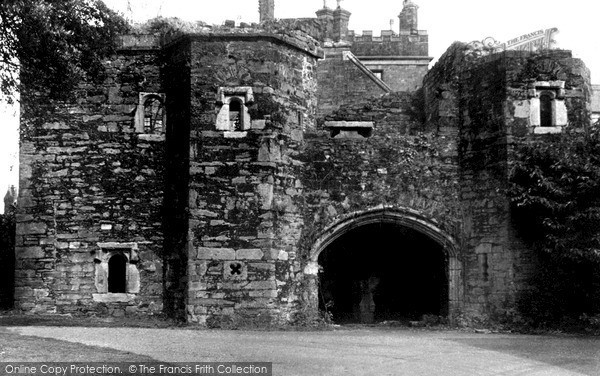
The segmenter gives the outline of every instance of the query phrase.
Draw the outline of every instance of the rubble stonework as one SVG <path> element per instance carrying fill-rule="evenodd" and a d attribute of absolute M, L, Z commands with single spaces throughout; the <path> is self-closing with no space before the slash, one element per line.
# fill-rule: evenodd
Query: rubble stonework
<path fill-rule="evenodd" d="M 589 111 L 591 91 L 589 72 L 581 60 L 572 58 L 570 51 L 553 50 L 537 53 L 509 51 L 471 60 L 464 53 L 466 46 L 456 42 L 440 59 L 424 79 L 426 104 L 425 109 L 429 127 L 452 130 L 457 133 L 460 177 L 460 204 L 463 211 L 463 237 L 466 251 L 463 257 L 465 276 L 465 299 L 463 311 L 471 316 L 481 312 L 482 304 L 492 311 L 512 306 L 519 292 L 526 288 L 536 266 L 536 255 L 523 244 L 517 235 L 510 213 L 509 202 L 506 192 L 508 185 L 508 170 L 513 160 L 513 150 L 518 144 L 526 142 L 544 142 L 543 135 L 538 135 L 532 120 L 532 82 L 561 82 L 565 89 L 564 102 L 569 119 L 568 126 L 583 129 L 589 125 Z"/>
<path fill-rule="evenodd" d="M 152 36 L 125 36 L 119 53 L 106 61 L 107 74 L 101 83 L 81 82 L 73 102 L 55 104 L 32 92 L 23 96 L 20 199 L 17 217 L 15 306 L 25 312 L 96 313 L 116 315 L 160 312 L 204 326 L 261 325 L 267 323 L 292 323 L 315 316 L 341 287 L 335 264 L 360 268 L 337 301 L 354 302 L 349 312 L 365 322 L 383 317 L 378 307 L 394 307 L 402 300 L 390 292 L 390 281 L 420 271 L 439 281 L 430 285 L 434 310 L 430 312 L 453 319 L 488 317 L 514 303 L 536 264 L 535 255 L 519 241 L 512 226 L 505 190 L 512 147 L 519 142 L 544 139 L 536 120 L 539 90 L 555 90 L 556 109 L 564 105 L 569 126 L 585 127 L 590 93 L 589 74 L 582 63 L 563 50 L 540 53 L 505 52 L 474 60 L 465 54 L 465 45 L 454 44 L 427 75 L 427 34 L 416 29 L 416 5 L 408 1 L 400 32 L 371 42 L 349 33 L 339 10 L 320 9 L 317 19 L 268 20 L 255 28 L 220 28 L 161 41 Z M 148 133 L 144 101 L 153 98 L 165 105 L 162 126 Z M 353 51 L 364 66 L 386 65 L 382 80 L 394 90 L 390 94 L 343 54 Z M 368 230 L 356 249 L 337 255 L 343 247 L 353 248 L 350 235 Z M 410 297 L 423 286 L 407 282 L 397 290 Z M 381 48 L 388 42 L 399 48 L 390 56 L 383 56 Z M 387 254 L 380 237 L 397 242 Z M 110 276 L 122 269 L 122 283 Z M 431 250 L 432 259 L 419 258 Z"/>
<path fill-rule="evenodd" d="M 72 312 L 92 310 L 121 316 L 127 312 L 142 311 L 159 312 L 162 308 L 162 214 L 164 162 L 164 137 L 135 132 L 134 117 L 140 91 L 160 91 L 157 49 L 145 50 L 125 50 L 105 63 L 107 76 L 102 85 L 84 81 L 77 89 L 76 101 L 65 103 L 41 103 L 34 93 L 23 96 L 23 120 L 21 124 L 20 171 L 20 196 L 16 232 L 16 307 L 29 312 Z M 101 242 L 136 243 L 138 258 L 131 266 L 140 272 L 140 294 L 119 297 L 120 302 L 107 305 L 99 295 L 103 293 L 96 288 L 96 261 L 113 247 L 101 249 Z"/>

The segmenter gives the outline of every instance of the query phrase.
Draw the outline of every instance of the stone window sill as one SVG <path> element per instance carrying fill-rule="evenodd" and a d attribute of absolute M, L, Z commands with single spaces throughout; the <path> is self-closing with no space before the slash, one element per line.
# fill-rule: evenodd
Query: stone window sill
<path fill-rule="evenodd" d="M 143 133 L 138 135 L 138 139 L 140 140 L 147 141 L 152 141 L 156 142 L 165 141 L 165 136 L 166 135 L 162 134 Z"/>
<path fill-rule="evenodd" d="M 555 126 L 553 127 L 535 127 L 534 130 L 534 134 L 552 134 L 561 133 L 562 131 L 562 127 L 560 126 Z"/>
<path fill-rule="evenodd" d="M 223 132 L 224 138 L 243 138 L 247 136 L 248 132 L 244 131 L 226 131 L 224 133 Z"/>

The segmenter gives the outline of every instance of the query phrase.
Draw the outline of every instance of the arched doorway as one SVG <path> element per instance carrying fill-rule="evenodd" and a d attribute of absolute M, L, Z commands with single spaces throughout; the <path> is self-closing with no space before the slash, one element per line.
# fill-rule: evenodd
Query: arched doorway
<path fill-rule="evenodd" d="M 365 212 L 352 214 L 325 230 L 313 248 L 311 259 L 318 264 L 318 293 L 319 309 L 331 313 L 334 321 L 340 323 L 360 322 L 365 323 L 389 320 L 402 321 L 420 320 L 423 315 L 450 316 L 457 311 L 460 292 L 461 267 L 456 257 L 456 244 L 453 239 L 438 228 L 435 223 L 410 210 L 390 209 L 375 209 Z"/>

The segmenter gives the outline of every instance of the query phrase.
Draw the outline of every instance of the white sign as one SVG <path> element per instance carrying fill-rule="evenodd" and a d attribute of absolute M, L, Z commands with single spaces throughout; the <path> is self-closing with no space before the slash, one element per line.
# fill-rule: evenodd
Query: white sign
<path fill-rule="evenodd" d="M 555 46 L 556 42 L 553 38 L 558 32 L 558 28 L 549 28 L 551 29 L 539 30 L 518 37 L 510 40 L 500 46 L 500 49 L 509 50 L 537 51 L 545 49 L 550 49 Z"/>

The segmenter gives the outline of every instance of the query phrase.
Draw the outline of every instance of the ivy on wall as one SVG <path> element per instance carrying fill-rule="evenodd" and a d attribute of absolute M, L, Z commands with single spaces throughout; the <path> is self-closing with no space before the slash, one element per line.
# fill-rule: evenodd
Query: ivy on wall
<path fill-rule="evenodd" d="M 515 161 L 510 170 L 510 196 L 514 221 L 522 238 L 539 253 L 540 264 L 531 285 L 532 289 L 521 298 L 520 311 L 537 326 L 562 324 L 566 320 L 578 320 L 585 315 L 600 315 L 600 280 L 599 276 L 600 268 L 600 130 L 595 128 L 587 132 L 570 130 L 560 135 L 549 136 L 523 144 L 515 150 Z"/>

